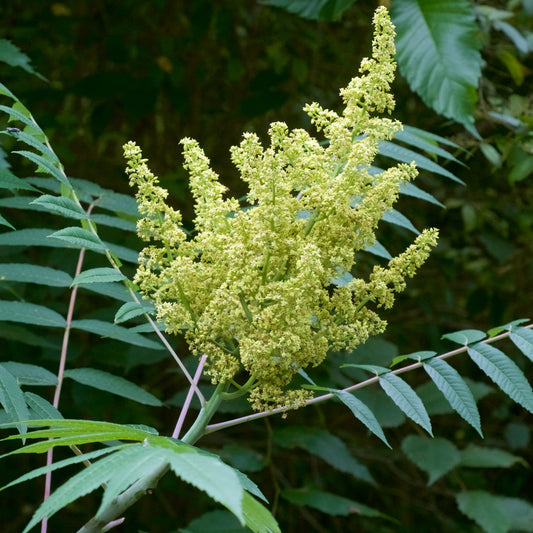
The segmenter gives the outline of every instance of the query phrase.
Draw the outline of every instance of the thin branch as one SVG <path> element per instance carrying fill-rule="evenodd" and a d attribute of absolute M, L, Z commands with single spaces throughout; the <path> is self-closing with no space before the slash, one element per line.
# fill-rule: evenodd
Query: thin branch
<path fill-rule="evenodd" d="M 212 433 L 226 428 L 231 427 L 254 420 L 281 413 L 286 413 L 289 409 L 286 407 L 281 407 L 272 410 L 255 413 L 242 417 L 214 424 L 208 425 L 205 429 L 205 434 Z M 375 376 L 362 382 L 350 386 L 342 390 L 342 392 L 351 392 L 368 386 L 379 381 L 379 376 Z M 331 392 L 326 394 L 307 400 L 302 407 L 325 402 L 326 401 L 334 398 L 335 394 Z M 423 362 L 419 361 L 410 365 L 391 371 L 391 373 L 396 375 L 417 369 L 423 366 Z M 468 346 L 466 345 L 449 352 L 436 356 L 435 359 L 446 359 L 453 356 L 467 351 Z M 507 331 L 491 338 L 479 341 L 485 343 L 493 343 L 508 337 L 512 331 Z M 529 329 L 533 329 L 533 324 L 526 326 L 522 326 Z"/>
<path fill-rule="evenodd" d="M 191 403 L 194 390 L 193 386 L 190 386 L 185 401 L 180 413 L 176 426 L 172 435 L 173 438 L 178 438 L 182 428 Z M 193 379 L 196 386 L 197 386 L 200 377 L 207 357 L 205 354 L 203 354 L 198 365 L 196 372 Z"/>

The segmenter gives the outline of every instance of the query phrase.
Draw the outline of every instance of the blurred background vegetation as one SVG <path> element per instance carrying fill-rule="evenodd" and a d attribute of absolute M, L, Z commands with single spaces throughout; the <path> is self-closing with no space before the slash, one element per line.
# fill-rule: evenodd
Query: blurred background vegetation
<path fill-rule="evenodd" d="M 135 139 L 186 219 L 191 213 L 186 176 L 180 165 L 179 139 L 187 135 L 198 139 L 224 182 L 236 197 L 245 193 L 228 156 L 228 148 L 239 142 L 242 131 L 255 131 L 264 139 L 270 121 L 285 120 L 290 127 L 310 127 L 302 105 L 316 100 L 324 106 L 339 109 L 338 90 L 354 76 L 360 61 L 370 50 L 372 14 L 378 2 L 344 2 L 347 7 L 335 20 L 314 20 L 255 0 L 133 1 L 26 2 L 11 0 L 0 4 L 0 36 L 22 49 L 45 80 L 0 63 L 0 79 L 29 108 L 48 135 L 68 174 L 129 194 L 121 145 Z M 533 269 L 533 137 L 532 73 L 533 21 L 530 1 L 471 2 L 478 18 L 483 65 L 474 117 L 479 137 L 428 107 L 399 74 L 394 86 L 397 103 L 396 117 L 405 123 L 446 137 L 461 147 L 453 153 L 464 165 L 447 166 L 466 186 L 422 172 L 419 184 L 444 204 L 444 208 L 403 197 L 399 208 L 419 228 L 436 225 L 442 231 L 439 247 L 387 317 L 391 325 L 384 336 L 362 349 L 362 356 L 380 363 L 396 355 L 421 350 L 452 349 L 439 340 L 443 333 L 465 328 L 488 329 L 517 318 L 531 317 Z M 345 532 L 350 531 L 477 531 L 477 526 L 457 511 L 453 492 L 466 486 L 522 498 L 532 475 L 524 466 L 454 473 L 428 487 L 426 477 L 400 450 L 402 439 L 417 429 L 384 403 L 381 421 L 386 420 L 392 452 L 367 435 L 348 411 L 332 404 L 291 413 L 286 421 L 277 418 L 230 429 L 205 439 L 205 444 L 250 475 L 274 504 L 283 531 Z M 88 336 L 76 338 L 70 363 L 105 368 L 147 386 L 172 406 L 163 413 L 69 384 L 61 405 L 64 415 L 151 424 L 163 432 L 173 426 L 182 386 L 172 362 L 109 342 Z M 463 447 L 471 441 L 516 452 L 531 463 L 531 415 L 479 384 L 480 407 L 486 440 L 482 441 L 464 422 L 435 402 L 434 433 Z M 158 490 L 130 511 L 125 531 L 175 532 L 213 506 L 206 498 L 171 479 L 163 479 Z M 342 438 L 363 470 L 335 469 L 314 454 L 296 453 L 298 439 L 282 431 L 290 426 L 322 428 Z M 310 486 L 365 503 L 400 521 L 363 517 L 356 512 L 336 516 L 303 506 L 295 508 L 280 490 Z M 3 494 L 0 505 L 5 531 L 20 531 L 42 494 L 40 481 Z M 1 357 L 42 364 L 54 371 L 57 354 L 52 348 L 5 340 Z M 53 520 L 52 531 L 70 531 L 98 506 L 95 495 Z M 385 228 L 382 240 L 395 253 L 408 243 L 409 234 Z M 35 251 L 35 262 L 49 265 L 66 259 L 40 248 Z M 4 463 L 1 485 L 18 475 L 22 464 Z M 465 358 L 452 362 L 463 374 L 482 379 Z M 27 175 L 31 168 L 12 160 L 14 174 Z M 380 404 L 377 389 L 364 391 L 366 400 Z M 424 376 L 412 375 L 410 383 L 424 384 Z M 526 359 L 517 355 L 517 361 L 526 370 Z"/>

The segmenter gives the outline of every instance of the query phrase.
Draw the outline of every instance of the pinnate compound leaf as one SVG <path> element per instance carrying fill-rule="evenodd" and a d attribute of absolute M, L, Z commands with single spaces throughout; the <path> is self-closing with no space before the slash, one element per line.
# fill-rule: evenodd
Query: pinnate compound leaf
<path fill-rule="evenodd" d="M 465 449 L 460 452 L 461 456 L 460 461 L 461 466 L 477 468 L 508 468 L 517 463 L 527 466 L 527 462 L 522 458 L 506 451 L 498 448 L 481 447 L 470 443 Z"/>
<path fill-rule="evenodd" d="M 533 413 L 533 392 L 523 373 L 515 363 L 501 351 L 485 343 L 478 343 L 468 347 L 467 351 L 472 360 L 478 365 L 480 369 L 510 397 L 516 402 L 529 411 Z"/>
<path fill-rule="evenodd" d="M 343 441 L 326 430 L 317 428 L 302 426 L 293 426 L 280 429 L 274 433 L 274 441 L 280 446 L 290 449 L 295 448 L 300 448 L 320 458 L 338 470 L 352 475 L 356 478 L 374 484 L 376 483 L 367 468 L 354 458 Z"/>
<path fill-rule="evenodd" d="M 379 438 L 390 448 L 391 448 L 378 421 L 370 409 L 360 400 L 353 395 L 345 391 L 339 390 L 333 390 L 333 394 L 349 408 L 357 419 L 361 422 L 375 435 Z"/>
<path fill-rule="evenodd" d="M 65 327 L 66 321 L 60 314 L 53 310 L 43 306 L 26 302 L 8 301 L 0 300 L 0 321 L 4 321 L 17 322 L 44 326 L 59 327 Z"/>
<path fill-rule="evenodd" d="M 453 443 L 446 439 L 442 438 L 431 439 L 415 435 L 409 435 L 402 441 L 401 448 L 408 458 L 421 469 L 425 471 L 429 476 L 428 483 L 430 485 L 447 473 L 460 464 L 461 455 Z"/>
<path fill-rule="evenodd" d="M 0 280 L 5 280 L 29 283 L 35 283 L 41 285 L 60 287 L 69 287 L 72 282 L 72 278 L 68 273 L 48 267 L 37 265 L 22 263 L 13 263 L 5 264 L 0 264 Z"/>
<path fill-rule="evenodd" d="M 244 524 L 243 507 L 242 503 L 244 492 L 240 479 L 235 470 L 222 462 L 219 458 L 213 455 L 207 455 L 193 447 L 165 437 L 149 437 L 147 440 L 149 448 L 157 452 L 157 456 L 169 463 L 171 469 L 179 478 L 206 493 L 213 499 L 226 507 Z"/>
<path fill-rule="evenodd" d="M 27 181 L 17 177 L 7 168 L 0 167 L 0 188 L 5 188 L 11 190 L 27 190 L 36 191 L 38 190 L 34 187 Z"/>
<path fill-rule="evenodd" d="M 61 196 L 43 195 L 30 202 L 31 204 L 35 204 L 44 208 L 48 211 L 65 217 L 77 219 L 79 220 L 88 218 L 86 212 L 73 200 L 69 198 Z"/>
<path fill-rule="evenodd" d="M 130 468 L 131 457 L 137 454 L 137 449 L 142 445 L 136 444 L 124 448 L 93 463 L 72 477 L 52 493 L 41 505 L 34 514 L 31 520 L 22 533 L 27 532 L 46 516 L 50 517 L 58 511 L 77 499 L 86 495 L 98 488 L 102 483 L 106 483 Z M 162 461 L 148 448 L 142 448 L 147 456 L 153 455 L 154 468 Z"/>
<path fill-rule="evenodd" d="M 406 415 L 432 435 L 431 423 L 426 410 L 422 402 L 416 393 L 407 383 L 397 376 L 391 373 L 382 375 L 378 377 L 381 386 L 385 392 Z"/>
<path fill-rule="evenodd" d="M 506 511 L 504 506 L 498 497 L 484 491 L 478 490 L 473 491 L 464 491 L 456 495 L 456 502 L 460 510 L 468 517 L 473 520 L 487 533 L 507 533 L 511 526 L 511 520 Z"/>
<path fill-rule="evenodd" d="M 22 122 L 35 130 L 40 134 L 44 136 L 44 133 L 40 127 L 34 122 L 33 122 L 31 118 L 17 109 L 3 105 L 0 105 L 0 110 L 5 112 L 6 114 L 10 115 L 11 119 L 15 119 Z"/>
<path fill-rule="evenodd" d="M 330 515 L 337 516 L 347 516 L 351 514 L 356 514 L 362 516 L 388 518 L 379 511 L 371 507 L 338 495 L 323 491 L 306 488 L 301 489 L 286 489 L 281 492 L 281 496 L 285 499 L 295 504 L 308 506 Z"/>
<path fill-rule="evenodd" d="M 105 250 L 105 246 L 98 236 L 89 231 L 79 227 L 68 227 L 53 233 L 48 237 L 63 240 L 77 248 L 85 248 L 100 252 Z"/>
<path fill-rule="evenodd" d="M 82 319 L 72 321 L 71 326 L 74 329 L 78 329 L 121 341 L 131 344 L 155 350 L 160 350 L 164 348 L 159 343 L 146 338 L 139 333 L 133 332 L 128 329 L 109 322 L 93 319 Z"/>
<path fill-rule="evenodd" d="M 472 7 L 467 0 L 449 0 L 445 2 L 432 0 L 395 0 L 392 5 L 392 20 L 396 27 L 397 58 L 400 70 L 409 83 L 412 89 L 420 95 L 426 104 L 442 115 L 460 122 L 475 135 L 474 120 L 472 116 L 477 100 L 477 87 L 481 72 L 482 59 L 480 53 L 481 42 L 478 37 L 479 29 L 476 23 Z"/>
<path fill-rule="evenodd" d="M 6 369 L 0 364 L 0 400 L 5 410 L 7 415 L 12 421 L 17 423 L 16 427 L 21 434 L 25 434 L 27 430 L 27 426 L 24 422 L 28 421 L 30 416 L 23 393 L 18 384 L 15 377 Z"/>
<path fill-rule="evenodd" d="M 58 168 L 48 159 L 44 157 L 29 151 L 22 150 L 20 151 L 15 151 L 12 153 L 16 153 L 25 157 L 38 165 L 37 171 L 49 174 L 56 179 L 61 183 L 67 186 L 70 190 L 71 186 L 68 179 L 62 171 Z"/>
<path fill-rule="evenodd" d="M 432 359 L 423 364 L 424 369 L 447 400 L 455 411 L 467 422 L 475 428 L 478 433 L 482 436 L 480 418 L 474 397 L 467 385 L 456 370 L 442 359 Z"/>
<path fill-rule="evenodd" d="M 109 447 L 82 454 L 82 455 L 55 462 L 49 465 L 35 469 L 23 475 L 4 486 L 0 488 L 0 491 L 40 476 L 53 471 L 58 470 L 66 466 L 79 463 L 87 460 L 91 460 L 106 454 L 111 453 L 120 449 L 132 445 L 130 444 L 125 444 L 114 447 Z"/>
<path fill-rule="evenodd" d="M 531 329 L 520 327 L 518 327 L 511 330 L 510 337 L 511 341 L 522 351 L 522 353 L 532 361 L 533 361 L 533 332 Z"/>
<path fill-rule="evenodd" d="M 64 371 L 64 376 L 70 378 L 79 383 L 120 396 L 127 398 L 146 405 L 159 406 L 163 405 L 161 401 L 152 394 L 135 384 L 123 378 L 98 369 L 88 368 L 78 368 Z"/>
<path fill-rule="evenodd" d="M 21 131 L 16 134 L 18 140 L 22 141 L 39 151 L 45 159 L 54 165 L 60 168 L 60 162 L 57 156 L 50 148 L 40 141 L 33 135 L 25 131 Z M 38 128 L 35 131 L 37 134 L 42 133 L 42 129 Z M 34 125 L 30 124 L 31 129 L 34 129 Z"/>
<path fill-rule="evenodd" d="M 106 283 L 120 281 L 126 279 L 126 276 L 116 269 L 109 267 L 103 267 L 99 268 L 95 268 L 82 272 L 73 279 L 72 285 L 95 283 Z"/>

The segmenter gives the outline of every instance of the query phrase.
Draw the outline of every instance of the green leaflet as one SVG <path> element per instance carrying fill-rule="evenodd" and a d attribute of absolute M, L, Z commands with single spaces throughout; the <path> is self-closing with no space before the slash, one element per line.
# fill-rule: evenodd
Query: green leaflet
<path fill-rule="evenodd" d="M 7 168 L 0 167 L 0 188 L 6 188 L 10 190 L 27 190 L 36 191 L 38 190 L 25 180 L 21 179 L 16 176 Z"/>
<path fill-rule="evenodd" d="M 45 326 L 58 327 L 65 327 L 66 323 L 65 319 L 57 312 L 43 306 L 26 302 L 10 301 L 0 300 L 0 320 Z"/>
<path fill-rule="evenodd" d="M 92 319 L 81 319 L 72 321 L 71 326 L 74 329 L 79 329 L 114 339 L 131 344 L 151 349 L 157 350 L 164 349 L 162 345 L 156 342 L 146 338 L 139 333 L 134 332 L 118 325 L 100 320 Z"/>
<path fill-rule="evenodd" d="M 408 81 L 412 89 L 420 95 L 425 103 L 441 114 L 462 123 L 470 132 L 476 134 L 472 115 L 477 101 L 477 86 L 481 73 L 482 58 L 479 51 L 481 44 L 478 34 L 479 30 L 475 20 L 472 8 L 466 0 L 448 0 L 444 2 L 436 2 L 432 0 L 395 0 L 392 4 L 391 16 L 396 28 L 397 58 L 400 70 Z"/>
<path fill-rule="evenodd" d="M 319 20 L 339 20 L 342 14 L 355 0 L 262 0 L 261 3 L 272 6 L 281 7 L 292 13 L 304 18 Z"/>
<path fill-rule="evenodd" d="M 405 414 L 415 422 L 425 429 L 429 434 L 433 436 L 429 417 L 423 403 L 415 392 L 407 383 L 397 376 L 391 373 L 379 375 L 379 382 L 384 391 Z"/>
<path fill-rule="evenodd" d="M 91 220 L 100 225 L 117 228 L 126 231 L 136 233 L 136 226 L 135 222 L 117 216 L 113 216 L 102 214 L 91 214 Z"/>
<path fill-rule="evenodd" d="M 53 163 L 44 157 L 29 151 L 21 150 L 23 151 L 13 151 L 13 153 L 16 153 L 25 157 L 38 165 L 37 172 L 41 172 L 49 174 L 61 183 L 67 187 L 71 188 L 68 178 L 64 175 L 62 171 L 56 167 Z"/>
<path fill-rule="evenodd" d="M 144 301 L 140 303 L 134 302 L 128 302 L 122 305 L 115 315 L 114 320 L 116 324 L 124 322 L 136 317 L 142 315 L 146 313 L 153 314 L 155 313 L 155 309 L 152 303 Z"/>
<path fill-rule="evenodd" d="M 43 143 L 36 139 L 36 137 L 24 131 L 17 132 L 17 139 L 24 142 L 30 146 L 34 148 L 40 152 L 45 160 L 49 162 L 55 166 L 61 168 L 61 164 L 55 153 L 47 146 Z M 33 125 L 30 126 L 33 128 Z"/>
<path fill-rule="evenodd" d="M 511 330 L 510 337 L 512 341 L 522 352 L 522 353 L 532 361 L 533 361 L 533 332 L 531 329 L 520 327 L 518 327 Z"/>
<path fill-rule="evenodd" d="M 24 397 L 27 404 L 39 418 L 56 418 L 61 419 L 63 417 L 59 411 L 51 404 L 46 400 L 36 394 L 29 392 L 25 392 Z"/>
<path fill-rule="evenodd" d="M 487 533 L 507 533 L 511 527 L 512 523 L 511 519 L 507 513 L 504 505 L 500 502 L 498 497 L 481 490 L 475 490 L 473 491 L 464 491 L 456 495 L 456 502 L 459 509 L 467 516 L 474 521 Z"/>
<path fill-rule="evenodd" d="M 337 516 L 347 516 L 351 514 L 356 514 L 361 516 L 374 517 L 389 518 L 376 509 L 344 497 L 324 491 L 306 488 L 300 489 L 286 489 L 281 492 L 281 496 L 285 499 L 295 504 L 308 506 L 330 515 Z"/>
<path fill-rule="evenodd" d="M 421 155 L 414 151 L 389 141 L 379 141 L 379 151 L 380 155 L 392 158 L 392 159 L 409 164 L 414 161 L 417 167 L 428 171 L 432 173 L 441 175 L 459 183 L 464 184 L 463 182 L 452 173 L 425 156 Z"/>
<path fill-rule="evenodd" d="M 4 105 L 0 105 L 0 110 L 10 115 L 12 118 L 22 122 L 35 130 L 40 134 L 44 136 L 44 133 L 40 127 L 28 116 L 24 114 L 18 110 Z"/>
<path fill-rule="evenodd" d="M 381 257 L 388 260 L 393 259 L 391 255 L 382 244 L 377 241 L 376 240 L 374 244 L 373 245 L 366 248 L 365 251 L 366 252 L 370 253 L 379 257 Z"/>
<path fill-rule="evenodd" d="M 73 285 L 96 283 L 105 283 L 121 281 L 127 278 L 121 272 L 116 269 L 109 267 L 103 267 L 101 268 L 95 268 L 82 272 L 73 279 L 72 284 Z"/>
<path fill-rule="evenodd" d="M 460 464 L 462 466 L 476 468 L 508 468 L 517 463 L 527 467 L 527 463 L 523 458 L 497 448 L 481 447 L 474 444 L 469 444 L 465 449 L 461 451 Z"/>
<path fill-rule="evenodd" d="M 11 263 L 9 264 L 0 264 L 0 279 L 5 280 L 29 283 L 35 283 L 41 285 L 59 287 L 69 287 L 72 282 L 72 278 L 68 273 L 48 267 L 30 264 L 20 263 Z"/>
<path fill-rule="evenodd" d="M 471 358 L 479 367 L 493 381 L 507 394 L 516 402 L 523 406 L 527 411 L 533 412 L 533 392 L 527 380 L 522 372 L 515 363 L 499 350 L 485 343 L 478 343 L 468 347 L 468 353 Z"/>
<path fill-rule="evenodd" d="M 420 232 L 416 228 L 409 220 L 409 219 L 395 209 L 392 209 L 383 213 L 382 220 L 389 223 L 402 227 L 418 235 Z"/>
<path fill-rule="evenodd" d="M 467 330 L 462 330 L 442 335 L 441 339 L 446 339 L 459 344 L 464 345 L 474 343 L 483 339 L 487 336 L 483 331 L 471 329 Z"/>
<path fill-rule="evenodd" d="M 35 526 L 41 520 L 46 516 L 50 517 L 58 511 L 77 499 L 93 491 L 99 487 L 104 483 L 110 482 L 114 476 L 119 475 L 122 471 L 130 468 L 129 463 L 136 450 L 141 445 L 137 444 L 122 449 L 95 462 L 72 477 L 52 493 L 47 500 L 44 501 L 34 514 L 31 520 L 23 531 L 25 533 Z M 154 468 L 161 462 L 158 458 L 154 458 Z M 144 452 L 148 455 L 148 451 Z"/>
<path fill-rule="evenodd" d="M 428 486 L 433 484 L 437 480 L 460 464 L 461 455 L 454 444 L 448 440 L 443 438 L 437 438 L 431 439 L 416 435 L 410 435 L 403 439 L 401 446 L 402 450 L 413 463 L 428 474 Z"/>
<path fill-rule="evenodd" d="M 79 383 L 120 396 L 127 398 L 146 405 L 159 406 L 164 405 L 157 397 L 135 384 L 123 378 L 98 369 L 86 368 L 78 368 L 65 371 L 64 376 L 70 378 Z"/>
<path fill-rule="evenodd" d="M 342 472 L 348 473 L 357 478 L 372 484 L 376 483 L 366 467 L 358 462 L 350 453 L 344 442 L 326 430 L 302 426 L 291 426 L 276 431 L 274 435 L 275 443 L 284 448 L 300 448 L 322 459 L 335 468 Z"/>
<path fill-rule="evenodd" d="M 46 78 L 36 71 L 31 64 L 31 59 L 17 47 L 8 40 L 4 39 L 0 39 L 0 61 L 4 62 L 14 67 L 19 67 L 27 72 L 36 76 L 45 81 L 46 81 Z"/>
<path fill-rule="evenodd" d="M 353 395 L 345 391 L 339 390 L 332 390 L 335 396 L 349 408 L 357 419 L 361 422 L 375 435 L 379 438 L 390 448 L 391 447 L 387 440 L 379 423 L 370 409 L 360 400 Z"/>
<path fill-rule="evenodd" d="M 12 229 L 13 230 L 17 229 L 8 221 L 1 215 L 0 216 L 0 225 L 3 225 L 8 227 Z"/>
<path fill-rule="evenodd" d="M 79 227 L 68 227 L 53 233 L 48 237 L 63 240 L 77 248 L 86 248 L 91 250 L 101 252 L 107 248 L 98 236 L 89 231 Z"/>
<path fill-rule="evenodd" d="M 10 372 L 16 379 L 18 384 L 22 385 L 55 386 L 57 383 L 57 379 L 56 375 L 40 366 L 12 361 L 0 363 L 0 365 Z"/>
<path fill-rule="evenodd" d="M 0 364 L 0 400 L 7 414 L 16 424 L 17 429 L 21 434 L 25 434 L 27 430 L 27 426 L 24 422 L 29 420 L 30 416 L 23 393 L 18 384 L 14 376 Z"/>
<path fill-rule="evenodd" d="M 86 212 L 76 202 L 69 198 L 61 196 L 42 195 L 30 203 L 35 204 L 45 208 L 47 211 L 66 217 L 80 220 L 88 218 Z"/>
<path fill-rule="evenodd" d="M 29 480 L 33 479 L 49 472 L 51 472 L 70 465 L 79 463 L 87 460 L 91 460 L 100 456 L 111 453 L 124 447 L 131 446 L 131 443 L 119 446 L 106 448 L 82 454 L 81 456 L 76 456 L 63 460 L 55 462 L 50 465 L 44 466 L 33 470 L 23 475 L 6 485 L 0 488 L 0 491 Z"/>
<path fill-rule="evenodd" d="M 455 411 L 466 421 L 475 428 L 478 433 L 482 436 L 479 412 L 478 411 L 475 400 L 470 390 L 457 371 L 442 359 L 432 359 L 423 364 L 424 369 L 438 388 L 443 394 Z"/>
<path fill-rule="evenodd" d="M 445 206 L 440 202 L 432 195 L 421 189 L 412 183 L 410 182 L 400 184 L 399 192 L 402 194 L 420 199 L 439 206 L 440 208 Z"/>

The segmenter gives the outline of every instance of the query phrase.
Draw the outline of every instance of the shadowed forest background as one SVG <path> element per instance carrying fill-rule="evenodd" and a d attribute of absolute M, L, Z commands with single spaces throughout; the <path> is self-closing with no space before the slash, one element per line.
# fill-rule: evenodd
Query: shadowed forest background
<path fill-rule="evenodd" d="M 362 57 L 369 55 L 375 2 L 354 2 L 338 20 L 313 20 L 252 0 L 117 2 L 23 2 L 12 0 L 0 6 L 0 38 L 8 39 L 30 57 L 33 67 L 45 80 L 0 62 L 0 80 L 16 94 L 44 129 L 69 176 L 82 178 L 129 195 L 122 145 L 135 139 L 176 206 L 183 212 L 186 226 L 191 223 L 192 207 L 178 142 L 185 135 L 198 140 L 233 197 L 246 193 L 229 158 L 229 147 L 239 143 L 243 131 L 255 131 L 264 141 L 270 121 L 284 121 L 292 128 L 311 128 L 302 106 L 315 100 L 326 108 L 339 109 L 338 91 L 355 75 Z M 390 325 L 384 335 L 359 349 L 378 365 L 394 356 L 421 350 L 448 350 L 453 347 L 440 337 L 447 332 L 471 328 L 484 330 L 532 315 L 533 253 L 533 149 L 532 52 L 517 49 L 506 34 L 480 24 L 481 54 L 484 62 L 474 117 L 479 138 L 427 107 L 399 72 L 393 88 L 397 104 L 394 117 L 406 124 L 446 137 L 461 148 L 448 148 L 462 164 L 438 161 L 467 185 L 422 171 L 416 183 L 442 203 L 444 207 L 403 196 L 398 207 L 419 228 L 434 226 L 440 229 L 439 246 L 386 317 Z M 379 412 L 393 450 L 388 450 L 334 402 L 289 413 L 287 420 L 275 416 L 208 436 L 202 443 L 248 474 L 274 504 L 282 531 L 344 532 L 479 531 L 478 526 L 459 512 L 452 494 L 463 486 L 530 500 L 531 474 L 531 415 L 493 388 L 491 383 L 465 356 L 452 362 L 459 372 L 476 382 L 485 440 L 436 397 L 431 405 L 435 436 L 448 439 L 461 449 L 473 444 L 499 448 L 524 458 L 505 467 L 457 470 L 428 486 L 427 476 L 402 453 L 401 442 L 409 435 L 422 433 L 374 388 L 364 389 L 365 400 Z M 176 366 L 163 353 L 130 348 L 86 334 L 77 334 L 69 359 L 77 364 L 103 368 L 144 385 L 168 405 L 158 410 L 100 393 L 74 383 L 67 383 L 61 405 L 64 415 L 172 428 L 186 385 L 176 388 Z M 129 511 L 127 526 L 119 531 L 177 532 L 203 513 L 218 508 L 203 494 L 174 479 L 163 478 L 157 490 Z M 366 504 L 397 520 L 349 513 L 328 514 L 278 498 L 280 488 L 310 487 L 330 491 Z M 299 452 L 297 438 L 282 432 L 310 431 L 320 427 L 343 439 L 358 465 L 333 468 L 314 454 Z M 38 479 L 1 493 L 0 506 L 4 532 L 21 531 L 42 497 L 42 480 Z M 0 322 L 2 356 L 55 369 L 54 347 L 21 343 L 6 331 L 14 326 Z M 507 22 L 525 35 L 533 51 L 533 20 L 528 2 L 472 2 L 473 6 L 510 13 Z M 99 502 L 93 493 L 52 519 L 52 531 L 72 531 Z M 393 254 L 400 252 L 412 236 L 405 229 L 384 225 L 379 236 Z M 1 485 L 39 464 L 40 456 L 5 461 L 0 478 Z M 532 380 L 531 363 L 508 341 L 505 349 Z M 34 261 L 53 264 L 62 260 L 55 251 L 37 248 Z M 12 161 L 15 175 L 27 175 L 35 169 L 21 159 Z M 422 386 L 428 379 L 420 372 L 410 376 L 412 387 Z M 128 235 L 122 243 L 138 249 L 141 242 Z M 90 299 L 79 301 L 80 310 L 90 314 Z M 501 116 L 520 120 L 520 127 L 510 126 Z M 179 337 L 172 341 L 185 354 L 186 346 Z M 120 243 L 120 230 L 113 231 L 115 242 Z M 370 258 L 364 269 L 378 261 Z"/>

